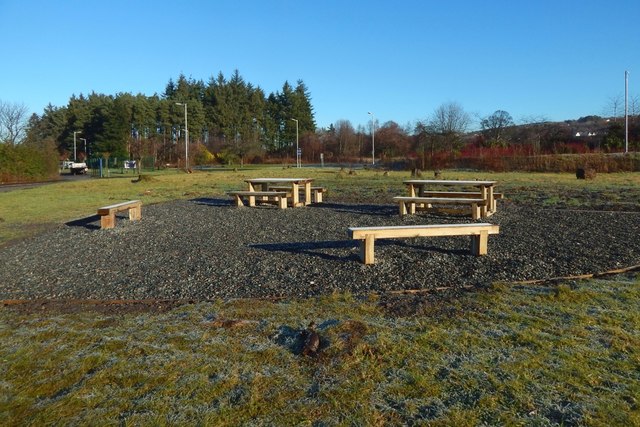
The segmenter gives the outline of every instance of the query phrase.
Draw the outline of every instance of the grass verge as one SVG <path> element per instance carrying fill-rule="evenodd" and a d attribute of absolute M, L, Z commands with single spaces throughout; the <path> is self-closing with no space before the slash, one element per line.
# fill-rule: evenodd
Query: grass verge
<path fill-rule="evenodd" d="M 408 317 L 387 316 L 376 296 L 361 301 L 343 293 L 310 300 L 279 302 L 253 301 L 203 302 L 185 305 L 163 313 L 108 315 L 86 312 L 63 314 L 22 313 L 7 307 L 0 309 L 0 425 L 84 424 L 297 425 L 376 425 L 399 424 L 464 425 L 640 425 L 640 276 L 566 283 L 548 287 L 497 285 L 489 292 L 473 292 L 441 303 L 440 309 Z M 300 332 L 311 321 L 315 321 L 322 341 L 317 357 L 300 356 Z"/>

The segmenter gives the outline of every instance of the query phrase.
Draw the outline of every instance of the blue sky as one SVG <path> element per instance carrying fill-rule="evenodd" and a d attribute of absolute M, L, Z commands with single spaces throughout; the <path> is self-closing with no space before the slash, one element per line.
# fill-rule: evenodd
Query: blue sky
<path fill-rule="evenodd" d="M 41 114 L 46 105 L 65 106 L 72 94 L 162 93 L 168 81 L 181 75 L 205 81 L 221 72 L 228 78 L 237 68 L 244 79 L 268 93 L 281 90 L 283 83 L 302 79 L 310 91 L 317 124 L 323 128 L 339 120 L 349 120 L 355 126 L 368 124 L 370 110 L 380 123 L 392 120 L 404 126 L 429 117 L 440 104 L 457 101 L 469 114 L 482 118 L 500 109 L 509 112 L 517 122 L 531 118 L 565 120 L 593 114 L 604 115 L 612 98 L 624 96 L 624 70 L 629 71 L 629 91 L 632 96 L 640 92 L 640 1 L 545 0 L 445 1 L 272 0 L 167 1 L 159 0 L 82 0 L 72 1 L 0 0 L 0 101 L 25 104 L 31 112 Z"/>

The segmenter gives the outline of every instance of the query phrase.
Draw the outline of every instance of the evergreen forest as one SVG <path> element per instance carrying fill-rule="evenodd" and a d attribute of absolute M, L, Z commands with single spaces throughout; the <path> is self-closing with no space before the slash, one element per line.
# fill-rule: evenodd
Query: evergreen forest
<path fill-rule="evenodd" d="M 112 95 L 96 93 L 72 95 L 66 106 L 47 105 L 42 114 L 26 115 L 26 107 L 0 103 L 0 182 L 43 179 L 57 174 L 62 161 L 83 161 L 95 166 L 97 159 L 119 167 L 126 160 L 134 160 L 145 169 L 170 167 L 187 168 L 214 165 L 242 165 L 248 163 L 273 163 L 296 164 L 296 147 L 304 164 L 337 163 L 372 163 L 416 169 L 455 167 L 474 167 L 498 170 L 513 169 L 532 169 L 530 162 L 508 160 L 552 154 L 574 154 L 619 152 L 626 148 L 623 121 L 615 115 L 608 118 L 589 116 L 563 122 L 550 122 L 542 118 L 516 123 L 508 112 L 499 109 L 485 117 L 473 117 L 456 102 L 444 103 L 424 119 L 402 126 L 392 121 L 378 124 L 372 113 L 368 125 L 355 128 L 349 120 L 338 120 L 327 128 L 317 128 L 310 89 L 299 79 L 294 87 L 286 80 L 280 90 L 267 94 L 259 87 L 246 81 L 236 69 L 229 78 L 220 73 L 206 82 L 181 75 L 176 80 L 170 79 L 161 94 L 149 95 L 125 93 Z M 640 138 L 640 124 L 637 108 L 633 107 L 629 120 L 629 150 L 637 151 Z M 474 120 L 479 125 L 470 131 Z"/>

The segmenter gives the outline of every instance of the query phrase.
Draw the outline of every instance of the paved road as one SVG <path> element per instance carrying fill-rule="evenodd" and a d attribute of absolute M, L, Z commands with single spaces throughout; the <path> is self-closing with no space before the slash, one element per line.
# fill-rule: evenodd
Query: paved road
<path fill-rule="evenodd" d="M 6 192 L 19 189 L 30 188 L 36 187 L 53 183 L 63 181 L 71 181 L 82 180 L 91 178 L 91 174 L 74 175 L 66 173 L 60 175 L 60 179 L 58 180 L 42 182 L 31 183 L 15 184 L 0 184 L 0 192 Z"/>

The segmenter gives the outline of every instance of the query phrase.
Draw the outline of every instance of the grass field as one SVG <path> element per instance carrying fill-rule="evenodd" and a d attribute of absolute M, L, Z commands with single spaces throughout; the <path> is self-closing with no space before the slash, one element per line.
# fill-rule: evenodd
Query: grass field
<path fill-rule="evenodd" d="M 44 309 L 25 311 L 12 304 L 0 308 L 0 425 L 464 425 L 640 425 L 640 275 L 624 275 L 607 280 L 569 281 L 548 285 L 494 284 L 489 291 L 455 294 L 394 296 L 393 304 L 414 305 L 411 315 L 396 316 L 388 310 L 390 296 L 336 294 L 314 299 L 283 301 L 244 300 L 191 302 L 172 309 L 135 313 L 105 314 L 90 308 L 69 312 Z M 75 218 L 93 215 L 98 206 L 135 197 L 147 204 L 179 198 L 223 197 L 225 190 L 242 187 L 244 177 L 296 175 L 292 169 L 259 169 L 192 173 L 154 173 L 134 184 L 133 176 L 52 184 L 36 188 L 0 193 L 0 242 L 6 243 Z M 600 175 L 593 181 L 579 181 L 569 174 L 499 174 L 445 171 L 444 178 L 495 179 L 508 200 L 558 207 L 585 208 L 602 206 L 603 198 L 616 206 L 639 210 L 640 173 Z M 404 172 L 357 171 L 355 175 L 334 169 L 300 171 L 330 189 L 329 199 L 380 201 L 405 191 L 400 180 L 410 177 Z M 321 337 L 321 349 L 315 358 L 300 355 L 300 332 L 313 320 Z"/>
<path fill-rule="evenodd" d="M 189 174 L 178 171 L 163 171 L 144 174 L 141 179 L 131 174 L 114 174 L 108 179 L 90 179 L 71 182 L 66 181 L 37 187 L 0 193 L 0 246 L 13 239 L 25 237 L 73 219 L 94 215 L 98 207 L 125 200 L 138 199 L 143 200 L 143 205 L 177 199 L 190 199 L 202 197 L 224 197 L 227 190 L 245 188 L 244 179 L 265 176 L 289 177 L 299 174 L 315 179 L 315 183 L 329 188 L 328 198 L 392 204 L 392 197 L 407 192 L 401 180 L 411 178 L 408 172 L 365 170 L 352 171 L 332 168 L 302 169 L 275 167 L 254 167 L 239 170 L 222 168 L 209 171 Z M 498 191 L 503 192 L 509 200 L 521 203 L 533 203 L 551 207 L 600 207 L 604 204 L 613 204 L 619 208 L 640 209 L 640 173 L 601 174 L 594 180 L 577 180 L 573 174 L 538 173 L 507 173 L 444 171 L 442 179 L 485 179 L 498 181 Z"/>

